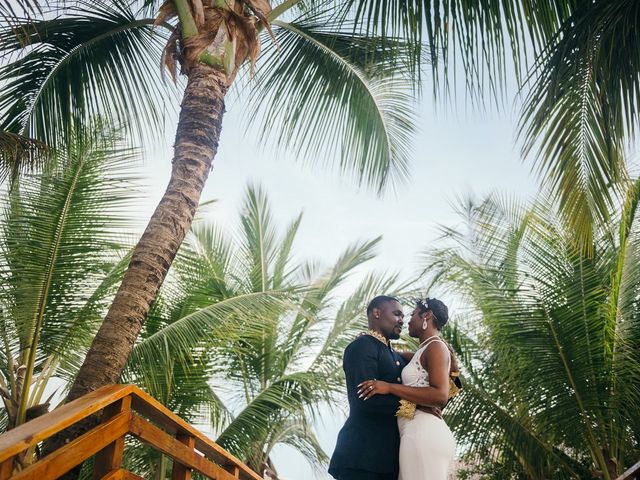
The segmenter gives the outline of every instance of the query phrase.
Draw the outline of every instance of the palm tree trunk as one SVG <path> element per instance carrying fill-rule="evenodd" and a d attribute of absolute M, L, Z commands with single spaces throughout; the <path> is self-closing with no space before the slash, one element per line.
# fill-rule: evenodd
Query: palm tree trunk
<path fill-rule="evenodd" d="M 152 304 L 190 227 L 217 150 L 224 111 L 224 99 L 228 88 L 225 74 L 209 66 L 199 63 L 189 69 L 188 80 L 182 103 L 175 141 L 172 174 L 167 188 L 133 253 L 132 258 L 113 302 L 91 346 L 66 399 L 67 403 L 105 385 L 117 383 Z M 58 446 L 91 428 L 94 421 L 77 425 L 60 434 L 47 445 L 47 452 L 55 450 Z"/>

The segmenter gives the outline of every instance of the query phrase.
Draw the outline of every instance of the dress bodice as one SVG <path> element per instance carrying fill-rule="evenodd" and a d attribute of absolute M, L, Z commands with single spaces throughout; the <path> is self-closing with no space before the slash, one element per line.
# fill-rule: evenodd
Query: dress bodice
<path fill-rule="evenodd" d="M 430 386 L 428 372 L 423 367 L 420 361 L 420 359 L 424 351 L 434 342 L 443 342 L 438 338 L 432 338 L 416 351 L 409 363 L 403 368 L 401 376 L 403 385 L 415 387 L 426 387 Z"/>

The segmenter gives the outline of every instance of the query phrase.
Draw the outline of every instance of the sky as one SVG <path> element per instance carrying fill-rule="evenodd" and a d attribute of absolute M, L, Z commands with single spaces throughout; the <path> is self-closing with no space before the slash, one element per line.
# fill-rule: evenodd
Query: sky
<path fill-rule="evenodd" d="M 303 220 L 294 250 L 303 258 L 316 258 L 327 264 L 333 262 L 346 247 L 356 241 L 383 236 L 376 258 L 363 266 L 361 272 L 373 270 L 400 272 L 402 278 L 410 279 L 420 267 L 419 255 L 437 241 L 439 225 L 453 226 L 458 222 L 452 205 L 458 198 L 473 195 L 479 197 L 498 190 L 521 198 L 533 196 L 536 190 L 536 180 L 530 173 L 532 163 L 522 161 L 516 141 L 517 107 L 510 103 L 500 111 L 478 112 L 462 107 L 436 106 L 429 94 L 425 94 L 423 100 L 416 103 L 417 122 L 409 178 L 395 190 L 380 196 L 330 172 L 304 166 L 290 154 L 278 155 L 261 147 L 243 128 L 240 102 L 228 102 L 219 149 L 201 201 L 216 199 L 203 215 L 205 219 L 227 226 L 235 225 L 247 182 L 259 183 L 265 189 L 278 224 L 283 228 L 302 211 Z M 145 155 L 143 171 L 147 185 L 146 200 L 141 207 L 143 217 L 148 219 L 161 196 L 169 178 L 174 126 L 169 124 L 166 139 Z M 273 456 L 279 475 L 286 480 L 310 479 L 321 480 L 330 478 L 326 472 L 314 472 L 301 455 L 287 447 L 277 447 Z M 347 415 L 344 406 L 337 415 L 328 411 L 322 423 L 316 426 L 319 441 L 328 454 L 332 453 L 338 431 Z M 423 91 L 430 92 L 427 77 Z"/>
<path fill-rule="evenodd" d="M 463 108 L 435 109 L 432 99 L 427 94 L 422 102 L 416 104 L 417 129 L 412 150 L 409 178 L 396 189 L 379 195 L 329 171 L 304 165 L 291 154 L 277 155 L 268 149 L 263 149 L 243 127 L 240 103 L 228 102 L 218 153 L 201 201 L 216 200 L 205 212 L 204 218 L 226 225 L 234 224 L 248 183 L 260 184 L 265 189 L 278 222 L 283 227 L 302 211 L 303 219 L 295 252 L 304 257 L 310 256 L 333 261 L 345 247 L 356 241 L 384 235 L 377 257 L 367 268 L 398 270 L 411 274 L 417 269 L 416 256 L 436 239 L 439 225 L 456 223 L 452 205 L 459 198 L 470 194 L 482 196 L 495 190 L 525 197 L 536 191 L 536 180 L 530 173 L 531 163 L 522 161 L 515 140 L 516 117 L 510 105 L 507 112 L 466 113 Z M 168 182 L 173 138 L 175 127 L 167 125 L 165 143 L 144 156 L 144 178 L 148 185 L 146 202 L 142 207 L 142 217 L 146 219 L 151 215 Z"/>

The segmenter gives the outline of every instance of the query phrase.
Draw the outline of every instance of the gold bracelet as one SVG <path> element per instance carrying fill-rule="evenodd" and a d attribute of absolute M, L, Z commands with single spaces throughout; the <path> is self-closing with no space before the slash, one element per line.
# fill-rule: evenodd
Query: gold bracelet
<path fill-rule="evenodd" d="M 403 399 L 401 399 L 400 404 L 395 415 L 398 417 L 401 417 L 409 419 L 413 419 L 415 414 L 416 408 L 416 404 Z"/>

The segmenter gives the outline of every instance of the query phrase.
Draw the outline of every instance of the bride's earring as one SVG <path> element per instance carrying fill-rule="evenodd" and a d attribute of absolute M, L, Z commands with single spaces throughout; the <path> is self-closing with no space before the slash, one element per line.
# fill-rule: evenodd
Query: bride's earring
<path fill-rule="evenodd" d="M 427 322 L 426 318 L 423 322 L 422 327 L 423 330 L 426 330 L 428 325 Z"/>

